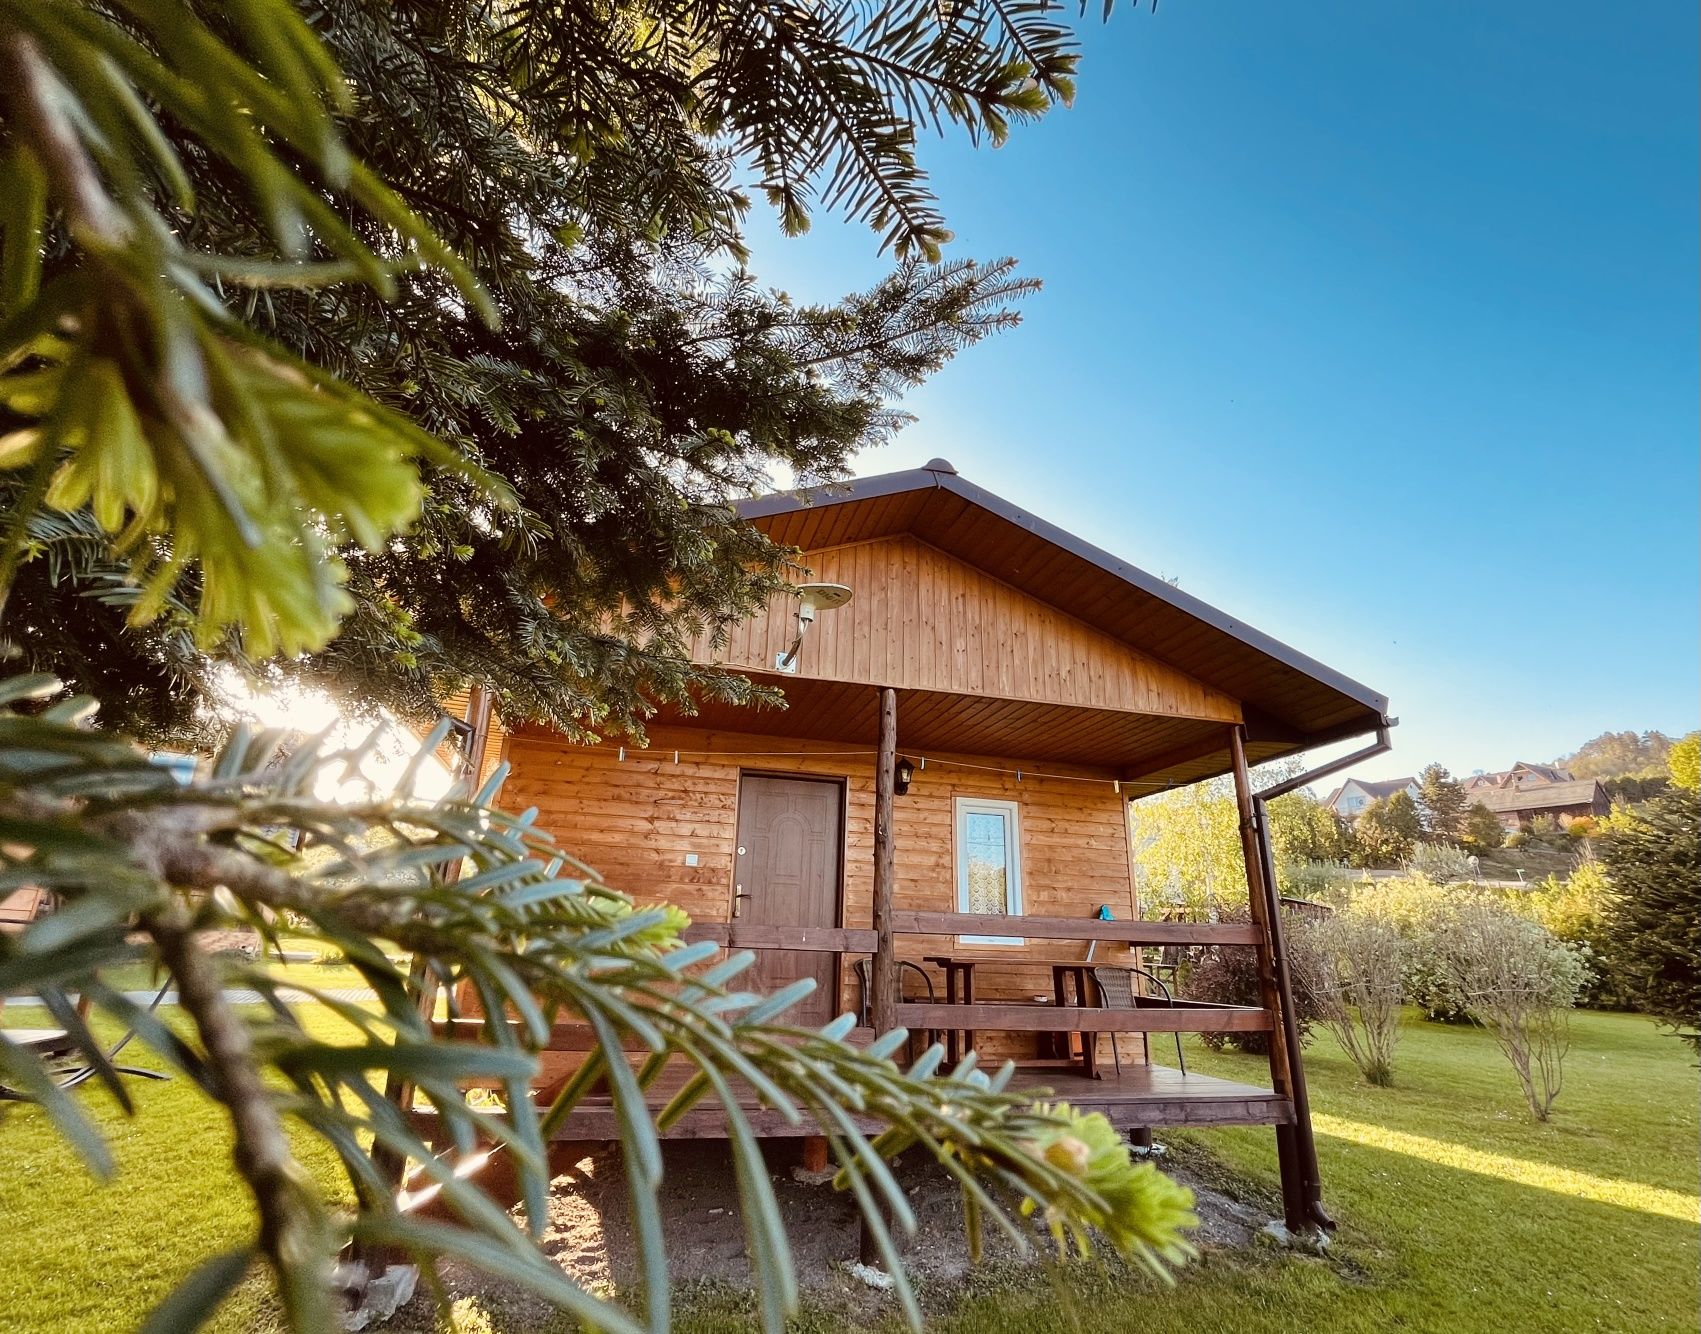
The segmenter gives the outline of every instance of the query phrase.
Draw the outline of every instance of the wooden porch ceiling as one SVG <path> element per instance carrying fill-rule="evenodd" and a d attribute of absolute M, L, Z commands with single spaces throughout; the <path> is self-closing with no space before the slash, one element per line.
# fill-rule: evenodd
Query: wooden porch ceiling
<path fill-rule="evenodd" d="M 899 690 L 898 741 L 900 753 L 998 757 L 1086 768 L 1106 776 L 1162 785 L 1184 783 L 1226 767 L 1226 728 L 1221 722 L 940 692 Z M 760 678 L 783 687 L 789 707 L 762 710 L 705 700 L 694 717 L 668 707 L 653 720 L 657 724 L 852 744 L 873 749 L 879 739 L 878 689 L 870 685 L 780 676 Z M 1250 740 L 1249 757 L 1255 762 L 1292 748 L 1285 739 Z"/>

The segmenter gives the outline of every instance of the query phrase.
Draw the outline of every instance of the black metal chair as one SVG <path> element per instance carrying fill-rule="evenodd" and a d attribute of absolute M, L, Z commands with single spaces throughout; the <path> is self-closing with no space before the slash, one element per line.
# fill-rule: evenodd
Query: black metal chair
<path fill-rule="evenodd" d="M 852 965 L 859 987 L 859 1025 L 866 1028 L 870 1026 L 871 989 L 871 959 L 859 958 Z M 920 978 L 926 991 L 926 1001 L 930 1004 L 936 1003 L 936 995 L 930 974 L 919 965 L 907 960 L 899 960 L 900 989 L 904 975 L 911 972 Z M 926 1046 L 940 1039 L 938 1030 L 926 1030 Z M 907 1046 L 907 1056 L 913 1061 L 913 1050 L 916 1034 L 912 1033 Z"/>
<path fill-rule="evenodd" d="M 60 1090 L 71 1090 L 99 1074 L 122 1074 L 162 1081 L 170 1079 L 165 1072 L 117 1064 L 115 1059 L 137 1034 L 133 1025 L 104 1054 L 104 1059 L 90 1059 L 68 1028 L 12 1028 L 6 1037 L 15 1046 L 38 1057 L 48 1068 L 48 1076 Z M 59 904 L 56 895 L 37 887 L 27 886 L 0 897 L 0 932 L 19 935 L 37 921 L 51 914 Z M 79 996 L 65 1022 L 80 1022 L 87 1017 L 90 1006 L 86 997 Z M 149 1015 L 158 1008 L 173 985 L 168 975 L 145 1010 Z M 0 1083 L 0 1101 L 32 1101 L 32 1096 Z M 5 997 L 0 996 L 0 1009 L 4 1009 Z"/>
<path fill-rule="evenodd" d="M 13 1030 L 9 1035 L 18 1046 L 33 1053 L 49 1066 L 50 1077 L 60 1090 L 70 1090 L 103 1072 L 102 1064 L 82 1053 L 69 1031 L 57 1029 Z M 115 1059 L 137 1035 L 137 1029 L 132 1025 L 104 1052 L 105 1072 L 159 1081 L 170 1081 L 167 1073 L 142 1067 L 117 1064 Z M 156 1011 L 174 987 L 169 976 L 159 987 L 144 1012 L 150 1014 Z M 0 1083 L 0 1101 L 33 1101 L 32 1096 Z M 81 1018 L 88 1007 L 80 998 L 77 1009 Z"/>
<path fill-rule="evenodd" d="M 1133 975 L 1138 974 L 1147 978 L 1159 988 L 1167 1004 L 1173 1008 L 1175 1003 L 1169 987 L 1148 968 L 1125 965 L 1094 966 L 1092 974 L 1103 1008 L 1136 1009 L 1140 1007 L 1133 985 Z M 1180 1032 L 1175 1035 L 1179 1070 L 1183 1075 L 1187 1074 Z M 1120 1054 L 1113 1034 L 1112 1049 L 1116 1072 L 1120 1075 Z"/>

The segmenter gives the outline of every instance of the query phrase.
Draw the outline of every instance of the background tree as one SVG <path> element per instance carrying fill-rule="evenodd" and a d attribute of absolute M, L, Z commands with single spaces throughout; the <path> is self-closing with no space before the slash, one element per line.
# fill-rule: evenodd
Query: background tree
<path fill-rule="evenodd" d="M 1615 812 L 1601 845 L 1611 892 L 1607 905 L 1604 946 L 1614 977 L 1635 1006 L 1673 1028 L 1682 1039 L 1701 1049 L 1701 879 L 1701 839 L 1698 835 L 1698 798 L 1695 789 L 1676 788 L 1636 809 Z"/>
<path fill-rule="evenodd" d="M 1148 912 L 1182 911 L 1195 920 L 1207 920 L 1225 910 L 1244 904 L 1248 893 L 1234 800 L 1222 782 L 1196 784 L 1148 796 L 1129 805 L 1140 897 Z"/>
<path fill-rule="evenodd" d="M 557 544 L 578 597 L 526 631 L 524 671 L 567 676 L 581 721 L 640 714 L 663 672 L 600 675 L 594 650 L 667 643 L 780 576 L 786 554 L 747 547 L 753 581 L 714 574 L 708 552 L 753 458 L 825 459 L 878 426 L 877 389 L 938 358 L 943 328 L 988 294 L 967 270 L 905 270 L 857 310 L 820 316 L 742 294 L 748 280 L 650 282 L 692 260 L 736 254 L 736 197 L 711 142 L 747 153 L 790 227 L 803 226 L 812 189 L 880 228 L 896 251 L 932 258 L 944 234 L 910 150 L 916 117 L 935 116 L 990 136 L 1068 93 L 1068 34 L 1036 11 L 840 10 L 479 4 L 418 10 L 350 3 L 315 8 L 313 26 L 283 0 L 85 4 L 0 4 L 0 404 L 9 417 L 0 463 L 13 472 L 0 548 L 0 608 L 16 645 L 35 643 L 45 601 L 80 587 L 126 615 L 111 649 L 132 652 L 138 625 L 282 671 L 347 657 L 397 680 L 424 660 L 405 561 L 428 564 L 443 602 L 529 587 L 456 578 L 458 567 Z M 350 1237 L 465 1258 L 531 1285 L 586 1325 L 631 1332 L 633 1316 L 574 1287 L 539 1254 L 549 1134 L 601 1070 L 619 1110 L 651 1328 L 667 1325 L 670 1289 L 654 1203 L 661 1162 L 642 1086 L 672 1054 L 697 1072 L 663 1117 L 715 1096 L 727 1110 L 765 1329 L 781 1329 L 797 1288 L 764 1167 L 726 1079 L 755 1079 L 782 1114 L 817 1117 L 918 1321 L 882 1212 L 914 1223 L 882 1160 L 919 1142 L 964 1186 L 966 1211 L 1024 1235 L 982 1179 L 1044 1211 L 1060 1244 L 1103 1236 L 1156 1270 L 1186 1256 L 1187 1194 L 1129 1159 L 1106 1121 L 1026 1104 L 984 1076 L 937 1080 L 937 1051 L 906 1073 L 887 1060 L 900 1035 L 853 1050 L 846 1020 L 812 1033 L 778 1022 L 798 990 L 765 999 L 731 990 L 740 967 L 681 944 L 676 910 L 636 908 L 484 791 L 327 804 L 311 797 L 320 766 L 351 760 L 237 734 L 207 776 L 183 788 L 48 676 L 0 683 L 0 890 L 41 885 L 64 900 L 58 912 L 0 943 L 0 995 L 38 994 L 123 1108 L 131 1097 L 69 997 L 75 992 L 138 1037 L 223 1111 L 258 1228 L 193 1274 L 151 1326 L 195 1329 L 252 1268 L 268 1267 L 292 1328 L 334 1329 L 332 1260 Z M 320 999 L 347 1031 L 331 1042 L 305 1031 L 267 961 L 226 971 L 205 937 L 238 924 L 268 937 L 285 911 L 358 968 L 379 997 L 374 1008 Z M 492 1135 L 520 1168 L 531 1238 L 424 1146 L 377 1086 L 405 1074 L 463 1146 Z M 97 1169 L 112 1166 L 101 1136 L 37 1057 L 0 1032 L 0 1079 L 34 1098 Z M 475 1043 L 436 1034 L 384 947 L 401 947 L 442 984 L 476 987 L 487 1018 Z M 599 1032 L 587 1077 L 535 1108 L 536 1048 L 565 1014 Z M 349 1174 L 356 1208 L 335 1215 L 303 1184 L 285 1118 L 332 1146 Z M 417 1160 L 459 1219 L 453 1227 L 401 1217 L 375 1155 Z M 187 1029 L 164 1026 L 106 983 L 116 968 L 156 964 L 175 984 Z M 786 358 L 774 383 L 725 409 L 701 389 L 732 364 Z M 658 385 L 697 357 L 712 371 L 661 410 Z M 527 508 L 554 489 L 574 497 L 576 529 Z M 666 588 L 660 607 L 615 616 L 625 592 Z M 895 1128 L 869 1146 L 843 1117 L 848 1108 Z M 107 623 L 54 639 L 69 656 L 99 645 Z M 462 1080 L 499 1085 L 500 1108 L 469 1107 Z M 391 87 L 414 97 L 411 123 L 380 110 Z M 23 564 L 58 560 L 63 579 L 19 580 Z M 231 1007 L 227 983 L 259 990 L 267 1006 Z M 143 687 L 171 674 L 174 651 L 158 648 Z M 634 1039 L 654 1057 L 636 1072 L 617 1054 Z"/>
<path fill-rule="evenodd" d="M 1033 6 L 888 6 L 873 19 L 852 8 L 759 3 L 738 10 L 654 0 L 610 12 L 559 0 L 416 7 L 330 0 L 307 26 L 260 0 L 151 6 L 129 27 L 69 1 L 9 8 L 6 127 L 8 381 L 0 403 L 21 429 L 2 451 L 11 605 L 0 632 L 29 662 L 100 698 L 108 722 L 163 739 L 190 730 L 216 679 L 185 641 L 266 679 L 309 678 L 354 707 L 383 704 L 416 718 L 469 681 L 494 686 L 506 714 L 577 732 L 631 729 L 661 700 L 757 697 L 745 679 L 690 665 L 686 646 L 760 606 L 791 570 L 791 555 L 736 522 L 728 504 L 780 467 L 803 482 L 841 477 L 851 456 L 902 425 L 891 401 L 970 342 L 1013 321 L 1010 303 L 1031 288 L 1006 262 L 934 264 L 947 233 L 913 149 L 918 120 L 992 140 L 1071 95 L 1075 44 L 1061 16 Z M 807 308 L 762 288 L 742 269 L 743 180 L 753 180 L 796 232 L 819 202 L 871 223 L 899 259 L 890 278 L 838 304 Z M 217 105 L 202 93 L 201 73 L 227 38 L 258 66 Z M 78 40 L 104 52 L 99 82 L 75 77 Z M 258 35 L 288 32 L 288 52 Z"/>
<path fill-rule="evenodd" d="M 1155 794 L 1129 804 L 1136 873 L 1142 900 L 1154 912 L 1173 906 L 1197 920 L 1206 920 L 1224 910 L 1245 905 L 1248 894 L 1235 800 L 1229 779 L 1217 779 Z M 1306 789 L 1270 801 L 1272 851 L 1280 867 L 1345 860 L 1351 853 L 1351 837 L 1332 813 Z M 1254 786 L 1289 777 L 1299 770 L 1296 761 L 1281 761 L 1259 767 L 1253 774 Z"/>
<path fill-rule="evenodd" d="M 1653 730 L 1639 733 L 1632 731 L 1606 732 L 1585 743 L 1572 753 L 1555 762 L 1569 770 L 1578 778 L 1598 778 L 1663 776 L 1667 754 L 1673 740 L 1661 732 Z"/>
<path fill-rule="evenodd" d="M 1654 774 L 1617 776 L 1600 780 L 1609 799 L 1613 804 L 1634 805 L 1658 795 L 1670 785 L 1669 774 L 1663 772 Z"/>
<path fill-rule="evenodd" d="M 1352 855 L 1351 829 L 1307 788 L 1279 797 L 1268 803 L 1271 820 L 1272 850 L 1279 865 L 1346 861 Z"/>
<path fill-rule="evenodd" d="M 1672 745 L 1667 757 L 1670 782 L 1679 789 L 1694 793 L 1701 787 L 1701 731 L 1690 733 Z"/>
<path fill-rule="evenodd" d="M 1402 790 L 1368 804 L 1355 823 L 1355 832 L 1361 864 L 1368 866 L 1400 866 L 1408 859 L 1424 832 L 1417 808 L 1409 794 Z"/>
<path fill-rule="evenodd" d="M 1505 842 L 1505 830 L 1495 813 L 1483 803 L 1479 801 L 1471 804 L 1465 815 L 1463 828 L 1461 832 L 1461 842 L 1468 851 L 1479 855 L 1500 848 Z"/>
<path fill-rule="evenodd" d="M 1458 842 L 1464 830 L 1467 802 L 1463 786 L 1440 763 L 1431 763 L 1420 772 L 1419 783 L 1425 832 L 1433 839 L 1453 843 Z"/>

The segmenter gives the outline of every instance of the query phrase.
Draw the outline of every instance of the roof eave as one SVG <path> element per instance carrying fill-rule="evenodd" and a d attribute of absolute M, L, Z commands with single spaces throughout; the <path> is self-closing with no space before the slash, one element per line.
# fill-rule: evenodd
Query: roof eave
<path fill-rule="evenodd" d="M 1380 722 L 1388 722 L 1389 700 L 1378 692 L 1108 552 L 966 480 L 953 471 L 921 468 L 738 501 L 735 508 L 741 517 L 752 520 L 792 513 L 817 506 L 842 504 L 929 489 L 944 489 L 1092 564 L 1139 590 L 1316 680 L 1374 713 Z"/>

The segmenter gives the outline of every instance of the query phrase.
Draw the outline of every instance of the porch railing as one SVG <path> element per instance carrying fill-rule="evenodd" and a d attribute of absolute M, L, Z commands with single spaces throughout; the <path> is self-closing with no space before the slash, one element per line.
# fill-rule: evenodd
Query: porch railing
<path fill-rule="evenodd" d="M 1130 1009 L 999 1002 L 928 1004 L 901 1001 L 896 1010 L 896 1022 L 908 1028 L 1047 1033 L 1266 1032 L 1275 1028 L 1275 1017 L 1268 1009 L 1193 1001 L 1155 1002 Z M 1186 923 L 1088 918 L 1005 916 L 895 910 L 892 918 L 893 936 L 1019 936 L 1024 940 L 1064 940 L 1126 945 L 1209 945 L 1254 947 L 1260 943 L 1259 928 L 1250 923 Z M 1007 963 L 1020 967 L 1024 956 L 1012 950 Z"/>

